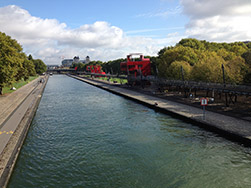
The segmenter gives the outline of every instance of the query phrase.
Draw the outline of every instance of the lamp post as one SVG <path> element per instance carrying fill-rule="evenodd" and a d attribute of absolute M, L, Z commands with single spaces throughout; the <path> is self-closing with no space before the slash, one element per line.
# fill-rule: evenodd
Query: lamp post
<path fill-rule="evenodd" d="M 223 79 L 224 89 L 226 87 L 225 78 L 225 74 L 224 65 L 222 63 L 222 67 Z"/>
<path fill-rule="evenodd" d="M 224 66 L 222 63 L 222 67 L 223 79 L 223 83 L 225 85 L 223 85 L 225 89 L 226 85 L 225 78 L 225 73 Z M 225 96 L 226 104 L 227 108 L 229 106 L 228 103 L 228 99 L 227 94 L 225 91 Z"/>
<path fill-rule="evenodd" d="M 184 81 L 184 73 L 182 65 L 181 68 L 182 81 Z"/>

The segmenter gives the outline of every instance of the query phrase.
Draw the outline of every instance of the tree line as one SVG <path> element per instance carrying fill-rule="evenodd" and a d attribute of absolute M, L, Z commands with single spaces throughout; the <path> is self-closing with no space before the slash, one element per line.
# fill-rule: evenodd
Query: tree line
<path fill-rule="evenodd" d="M 22 46 L 14 39 L 4 33 L 0 32 L 0 92 L 1 96 L 3 94 L 2 89 L 3 87 L 8 86 L 9 86 L 15 82 L 20 80 L 23 79 L 26 81 L 30 76 L 34 76 L 37 74 L 41 74 L 46 71 L 47 67 L 42 60 L 38 59 L 33 59 L 31 55 L 27 56 L 23 51 Z"/>
<path fill-rule="evenodd" d="M 166 47 L 160 50 L 157 57 L 154 59 L 154 63 L 157 65 L 158 71 L 160 77 L 168 78 L 172 79 L 201 81 L 208 82 L 212 82 L 223 83 L 223 68 L 224 70 L 226 83 L 239 84 L 246 84 L 251 83 L 251 42 L 245 42 L 223 43 L 208 42 L 204 40 L 202 41 L 194 39 L 188 38 L 190 39 L 183 39 L 173 47 Z"/>
<path fill-rule="evenodd" d="M 180 80 L 188 80 L 208 82 L 223 83 L 223 67 L 224 69 L 225 83 L 238 84 L 251 84 L 251 42 L 242 42 L 224 43 L 208 42 L 204 40 L 200 40 L 189 38 L 187 39 L 183 39 L 174 46 L 165 47 L 158 52 L 158 56 L 154 57 L 147 57 L 151 59 L 152 74 L 157 75 L 162 78 Z M 127 60 L 122 58 L 106 62 L 98 61 L 92 61 L 88 64 L 76 63 L 72 65 L 73 68 L 77 67 L 77 71 L 85 71 L 87 65 L 99 64 L 106 73 L 120 74 L 120 63 Z"/>

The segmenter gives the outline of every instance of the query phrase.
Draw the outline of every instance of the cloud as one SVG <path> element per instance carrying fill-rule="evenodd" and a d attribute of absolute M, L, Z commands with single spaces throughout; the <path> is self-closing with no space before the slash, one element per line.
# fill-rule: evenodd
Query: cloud
<path fill-rule="evenodd" d="M 202 40 L 206 40 L 220 42 L 226 42 L 241 41 L 250 40 L 251 36 L 251 26 L 250 22 L 251 18 L 251 1 L 249 0 L 235 1 L 237 0 L 209 0 L 181 0 L 180 2 L 183 7 L 183 13 L 187 15 L 190 19 L 189 23 L 186 26 L 186 34 L 190 37 L 197 38 Z"/>
<path fill-rule="evenodd" d="M 165 46 L 173 45 L 184 36 L 179 35 L 168 35 L 164 38 L 155 38 L 144 36 L 132 36 L 130 34 L 150 32 L 161 30 L 174 30 L 178 28 L 173 28 L 149 30 L 134 31 L 127 33 L 123 32 L 123 30 L 104 21 L 97 21 L 92 24 L 86 24 L 74 29 L 69 28 L 65 23 L 61 23 L 55 19 L 44 19 L 30 15 L 30 13 L 26 10 L 14 5 L 4 7 L 0 7 L 0 31 L 5 33 L 18 41 L 23 47 L 26 54 L 32 54 L 34 58 L 40 58 L 47 64 L 61 64 L 62 57 L 71 58 L 75 56 L 79 56 L 84 59 L 87 55 L 91 57 L 92 60 L 99 60 L 106 61 L 126 57 L 127 54 L 134 52 L 140 52 L 152 56 L 157 55 L 158 51 Z"/>
<path fill-rule="evenodd" d="M 50 40 L 55 40 L 60 45 L 72 45 L 82 47 L 94 47 L 92 46 L 98 47 L 103 46 L 116 47 L 122 38 L 123 32 L 119 27 L 111 26 L 105 22 L 96 22 L 91 25 L 84 25 L 77 29 L 69 29 L 65 23 L 60 23 L 55 19 L 43 19 L 31 16 L 27 11 L 15 5 L 11 5 L 6 7 L 0 8 L 0 23 L 1 29 L 8 33 L 11 33 L 13 37 L 21 38 L 25 44 L 35 42 L 31 38 L 39 39 L 41 43 L 46 43 Z"/>
<path fill-rule="evenodd" d="M 122 41 L 123 35 L 123 31 L 119 28 L 114 26 L 110 26 L 107 22 L 102 22 L 98 21 L 91 25 L 84 25 L 77 29 L 71 30 L 69 30 L 63 33 L 58 37 L 57 38 L 59 42 L 60 45 L 69 45 L 81 47 L 84 45 L 86 47 L 99 47 L 104 46 L 113 48 L 117 48 Z"/>
<path fill-rule="evenodd" d="M 14 5 L 4 7 L 0 7 L 0 26 L 1 32 L 4 32 L 17 40 L 21 44 L 23 45 L 24 51 L 28 54 L 32 54 L 34 58 L 39 58 L 48 64 L 61 64 L 62 57 L 71 58 L 75 56 L 80 56 L 80 58 L 84 58 L 88 55 L 93 60 L 100 60 L 105 61 L 114 59 L 124 57 L 129 53 L 136 52 L 141 52 L 147 55 L 156 55 L 159 50 L 165 46 L 171 45 L 168 42 L 172 41 L 172 35 L 162 40 L 149 37 L 135 36 L 128 36 L 123 30 L 104 21 L 98 21 L 92 24 L 86 24 L 74 29 L 69 28 L 65 23 L 61 23 L 55 19 L 44 19 L 30 15 L 30 13 L 26 10 Z"/>

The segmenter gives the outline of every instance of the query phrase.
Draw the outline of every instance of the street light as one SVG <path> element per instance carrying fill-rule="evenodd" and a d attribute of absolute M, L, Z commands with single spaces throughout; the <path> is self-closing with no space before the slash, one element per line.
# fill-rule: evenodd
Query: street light
<path fill-rule="evenodd" d="M 225 75 L 224 66 L 222 63 L 222 67 L 223 79 L 224 89 L 226 86 L 225 79 Z"/>
<path fill-rule="evenodd" d="M 182 81 L 184 81 L 184 73 L 182 65 L 181 68 Z"/>

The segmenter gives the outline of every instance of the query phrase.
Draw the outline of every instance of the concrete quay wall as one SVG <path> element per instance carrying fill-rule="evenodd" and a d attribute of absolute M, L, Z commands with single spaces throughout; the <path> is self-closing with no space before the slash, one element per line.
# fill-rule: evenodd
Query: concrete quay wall
<path fill-rule="evenodd" d="M 249 147 L 251 146 L 251 122 L 224 115 L 208 111 L 206 111 L 206 117 L 207 118 L 203 119 L 203 109 L 171 101 L 157 97 L 148 95 L 120 87 L 115 84 L 109 84 L 99 80 L 86 78 L 73 75 L 68 75 L 71 77 L 87 83 L 92 85 L 106 90 L 113 93 L 130 99 L 147 106 L 155 110 L 175 117 L 203 128 L 207 130 L 212 131 L 218 134 L 223 137 Z"/>

